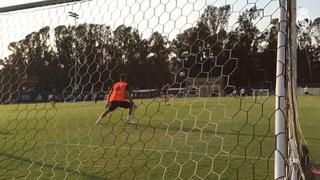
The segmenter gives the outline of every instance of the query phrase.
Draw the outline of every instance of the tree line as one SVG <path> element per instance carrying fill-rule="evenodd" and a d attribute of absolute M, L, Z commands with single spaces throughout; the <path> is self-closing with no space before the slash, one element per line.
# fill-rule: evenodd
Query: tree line
<path fill-rule="evenodd" d="M 199 19 L 192 28 L 188 28 L 171 40 L 159 32 L 153 32 L 150 37 L 144 38 L 138 30 L 130 26 L 122 25 L 113 30 L 110 26 L 99 24 L 80 24 L 76 26 L 57 26 L 53 30 L 48 27 L 44 27 L 37 31 L 29 34 L 23 39 L 9 44 L 10 55 L 0 60 L 1 65 L 0 74 L 0 94 L 2 99 L 13 93 L 18 93 L 21 85 L 20 80 L 26 74 L 30 77 L 35 77 L 39 83 L 38 91 L 50 92 L 54 88 L 58 92 L 73 91 L 77 85 L 79 92 L 93 92 L 106 90 L 117 80 L 120 73 L 125 71 L 128 75 L 128 81 L 133 88 L 159 88 L 168 82 L 175 86 L 181 86 L 187 77 L 223 77 L 229 86 L 249 88 L 266 88 L 273 89 L 275 84 L 275 67 L 276 63 L 278 19 L 272 19 L 268 27 L 262 30 L 255 25 L 261 18 L 259 9 L 253 7 L 242 12 L 237 19 L 237 26 L 233 29 L 228 29 L 229 21 L 231 14 L 231 7 L 227 5 L 221 7 L 207 6 Z M 311 23 L 307 33 L 304 29 L 299 29 L 298 64 L 298 83 L 305 84 L 320 83 L 320 50 L 318 45 L 320 41 L 319 29 L 320 18 Z M 182 77 L 178 74 L 183 71 L 186 75 Z"/>

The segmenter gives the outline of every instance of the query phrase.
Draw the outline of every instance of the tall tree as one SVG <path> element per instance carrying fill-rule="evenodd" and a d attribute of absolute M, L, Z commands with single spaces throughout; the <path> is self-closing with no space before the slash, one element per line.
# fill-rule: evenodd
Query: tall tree
<path fill-rule="evenodd" d="M 169 59 L 169 54 L 170 52 L 168 39 L 160 34 L 159 32 L 154 32 L 150 37 L 148 40 L 148 48 L 147 65 L 148 63 L 150 68 L 147 75 L 148 79 L 147 82 L 155 82 L 151 84 L 154 87 L 159 88 L 163 85 L 167 83 L 169 83 L 170 79 L 169 64 L 168 65 Z"/>
<path fill-rule="evenodd" d="M 178 71 L 184 71 L 188 70 L 188 75 L 192 77 L 198 77 L 207 76 L 208 72 L 213 76 L 217 76 L 222 73 L 220 68 L 214 68 L 215 62 L 213 57 L 218 57 L 216 56 L 224 57 L 227 53 L 223 52 L 224 46 L 226 42 L 227 38 L 226 26 L 227 26 L 230 15 L 230 5 L 220 7 L 208 6 L 197 23 L 195 27 L 190 28 L 186 30 L 182 33 L 177 35 L 176 39 L 173 40 L 173 46 L 177 55 L 175 62 L 173 62 L 175 66 L 181 66 L 179 67 L 172 67 Z"/>
<path fill-rule="evenodd" d="M 253 24 L 255 19 L 257 19 L 259 14 L 258 10 L 255 6 L 251 8 L 244 11 L 239 17 L 237 21 L 239 25 L 235 30 L 230 32 L 229 39 L 226 46 L 229 48 L 233 48 L 232 51 L 232 57 L 237 58 L 238 62 L 237 70 L 235 72 L 231 77 L 231 83 L 237 86 L 252 87 L 260 87 L 264 86 L 263 81 L 265 79 L 259 79 L 259 61 L 256 57 L 259 49 L 259 45 L 263 40 L 264 38 L 257 27 Z"/>

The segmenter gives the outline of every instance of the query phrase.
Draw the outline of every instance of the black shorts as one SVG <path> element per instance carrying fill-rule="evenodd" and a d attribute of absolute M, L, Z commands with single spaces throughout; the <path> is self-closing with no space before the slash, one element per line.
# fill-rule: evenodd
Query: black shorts
<path fill-rule="evenodd" d="M 106 105 L 106 107 L 109 111 L 113 111 L 117 108 L 119 107 L 127 109 L 131 107 L 132 105 L 130 102 L 126 101 L 113 101 Z"/>

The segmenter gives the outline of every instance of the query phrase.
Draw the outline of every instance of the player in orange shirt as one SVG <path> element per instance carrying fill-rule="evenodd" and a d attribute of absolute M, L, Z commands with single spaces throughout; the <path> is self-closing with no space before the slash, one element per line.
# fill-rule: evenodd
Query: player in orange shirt
<path fill-rule="evenodd" d="M 105 110 L 96 122 L 96 125 L 100 124 L 102 120 L 108 113 L 113 111 L 114 110 L 119 107 L 127 109 L 129 108 L 129 113 L 127 121 L 129 123 L 134 123 L 132 116 L 134 111 L 137 107 L 134 103 L 132 99 L 128 89 L 128 85 L 126 82 L 127 78 L 127 74 L 122 73 L 121 75 L 120 73 L 120 81 L 114 84 L 107 97 L 108 103 Z"/>

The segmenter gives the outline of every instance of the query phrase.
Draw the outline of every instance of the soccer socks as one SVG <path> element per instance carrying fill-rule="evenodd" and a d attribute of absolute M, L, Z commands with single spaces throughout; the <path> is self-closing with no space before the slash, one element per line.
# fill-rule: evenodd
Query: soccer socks
<path fill-rule="evenodd" d="M 99 117 L 95 124 L 98 125 L 99 125 L 102 119 L 103 118 Z"/>
<path fill-rule="evenodd" d="M 138 106 L 137 105 L 133 103 L 132 107 L 133 109 L 134 110 L 138 108 Z"/>
<path fill-rule="evenodd" d="M 134 123 L 132 116 L 133 115 L 128 115 L 128 117 L 127 122 L 130 123 Z"/>

